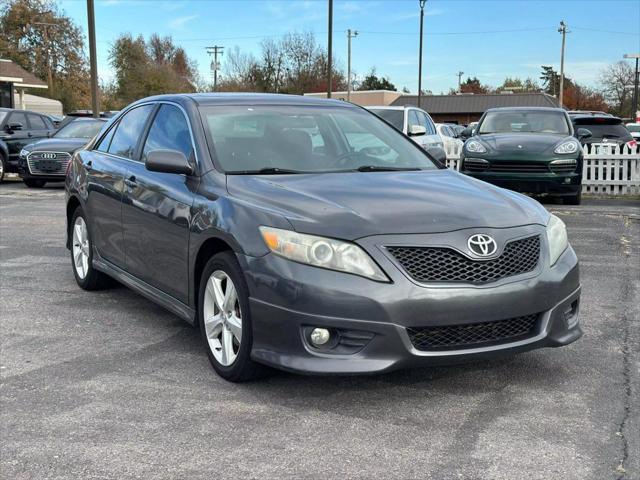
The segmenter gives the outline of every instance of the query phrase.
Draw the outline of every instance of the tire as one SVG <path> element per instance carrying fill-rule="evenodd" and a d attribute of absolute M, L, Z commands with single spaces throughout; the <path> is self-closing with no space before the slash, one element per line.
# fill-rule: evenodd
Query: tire
<path fill-rule="evenodd" d="M 1 184 L 4 178 L 5 172 L 6 167 L 4 157 L 1 153 L 0 156 L 0 182 Z"/>
<path fill-rule="evenodd" d="M 75 279 L 79 287 L 88 291 L 99 290 L 109 285 L 110 281 L 109 277 L 102 273 L 94 269 L 92 264 L 93 256 L 93 247 L 86 217 L 81 207 L 77 207 L 73 214 L 69 227 L 69 233 L 71 240 L 71 259 L 72 267 Z M 84 224 L 85 237 L 76 230 L 76 227 L 82 229 L 81 224 Z"/>
<path fill-rule="evenodd" d="M 46 182 L 44 180 L 34 179 L 23 179 L 24 184 L 28 187 L 31 188 L 43 188 Z"/>
<path fill-rule="evenodd" d="M 581 203 L 581 190 L 576 194 L 571 196 L 567 196 L 563 198 L 563 203 L 567 205 L 580 205 Z"/>
<path fill-rule="evenodd" d="M 209 359 L 215 371 L 224 379 L 231 382 L 243 382 L 258 378 L 266 372 L 267 368 L 251 360 L 250 356 L 252 345 L 252 324 L 248 288 L 241 268 L 233 252 L 222 252 L 213 256 L 206 264 L 201 277 L 198 300 L 198 324 L 200 328 L 201 337 Z M 224 309 L 219 309 L 217 297 L 229 302 Z M 230 280 L 236 295 L 229 295 Z M 205 315 L 216 320 L 205 324 Z"/>

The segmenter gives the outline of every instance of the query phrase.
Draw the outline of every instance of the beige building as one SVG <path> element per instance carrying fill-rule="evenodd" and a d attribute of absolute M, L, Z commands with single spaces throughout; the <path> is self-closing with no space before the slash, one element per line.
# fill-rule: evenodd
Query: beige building
<path fill-rule="evenodd" d="M 384 90 L 372 90 L 368 91 L 352 91 L 350 101 L 358 105 L 365 106 L 372 106 L 389 105 L 403 95 L 400 92 Z M 332 92 L 332 98 L 347 101 L 347 91 L 341 91 L 339 92 Z M 306 93 L 303 95 L 321 98 L 326 98 L 327 96 L 326 92 L 324 93 Z"/>

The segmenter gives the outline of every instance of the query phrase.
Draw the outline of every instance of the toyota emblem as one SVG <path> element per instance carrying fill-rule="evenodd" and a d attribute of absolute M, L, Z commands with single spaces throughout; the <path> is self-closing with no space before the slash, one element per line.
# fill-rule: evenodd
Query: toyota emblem
<path fill-rule="evenodd" d="M 469 237 L 468 242 L 467 242 L 469 250 L 473 253 L 478 256 L 485 257 L 493 255 L 497 249 L 497 243 L 491 236 L 483 234 L 476 234 Z"/>

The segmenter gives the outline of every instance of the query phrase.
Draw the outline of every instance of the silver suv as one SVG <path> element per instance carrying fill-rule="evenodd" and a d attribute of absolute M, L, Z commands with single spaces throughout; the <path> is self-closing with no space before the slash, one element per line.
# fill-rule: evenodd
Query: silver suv
<path fill-rule="evenodd" d="M 396 106 L 370 106 L 366 108 L 389 123 L 424 148 L 437 147 L 443 148 L 443 143 L 441 138 L 438 134 L 434 123 L 429 114 L 425 111 L 416 107 Z"/>

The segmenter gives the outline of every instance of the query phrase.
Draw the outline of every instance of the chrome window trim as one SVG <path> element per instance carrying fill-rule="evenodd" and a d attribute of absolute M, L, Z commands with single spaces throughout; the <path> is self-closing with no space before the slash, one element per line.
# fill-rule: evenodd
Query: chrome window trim
<path fill-rule="evenodd" d="M 193 127 L 185 109 L 178 103 L 166 100 L 153 100 L 133 105 L 122 112 L 118 116 L 111 127 L 106 130 L 94 143 L 91 149 L 92 152 L 97 152 L 101 154 L 107 155 L 113 158 L 125 160 L 139 164 L 143 162 L 136 160 L 121 156 L 108 152 L 104 152 L 96 149 L 95 145 L 99 144 L 103 139 L 112 129 L 117 127 L 124 116 L 133 109 L 147 105 L 157 105 L 166 104 L 174 106 L 180 109 L 187 123 L 191 140 L 195 161 L 198 168 L 198 175 L 202 169 L 202 164 L 199 159 L 194 137 L 193 132 Z M 145 142 L 148 136 L 149 129 L 146 129 Z M 156 112 L 152 120 L 155 120 Z M 150 126 L 154 125 L 152 122 Z"/>

